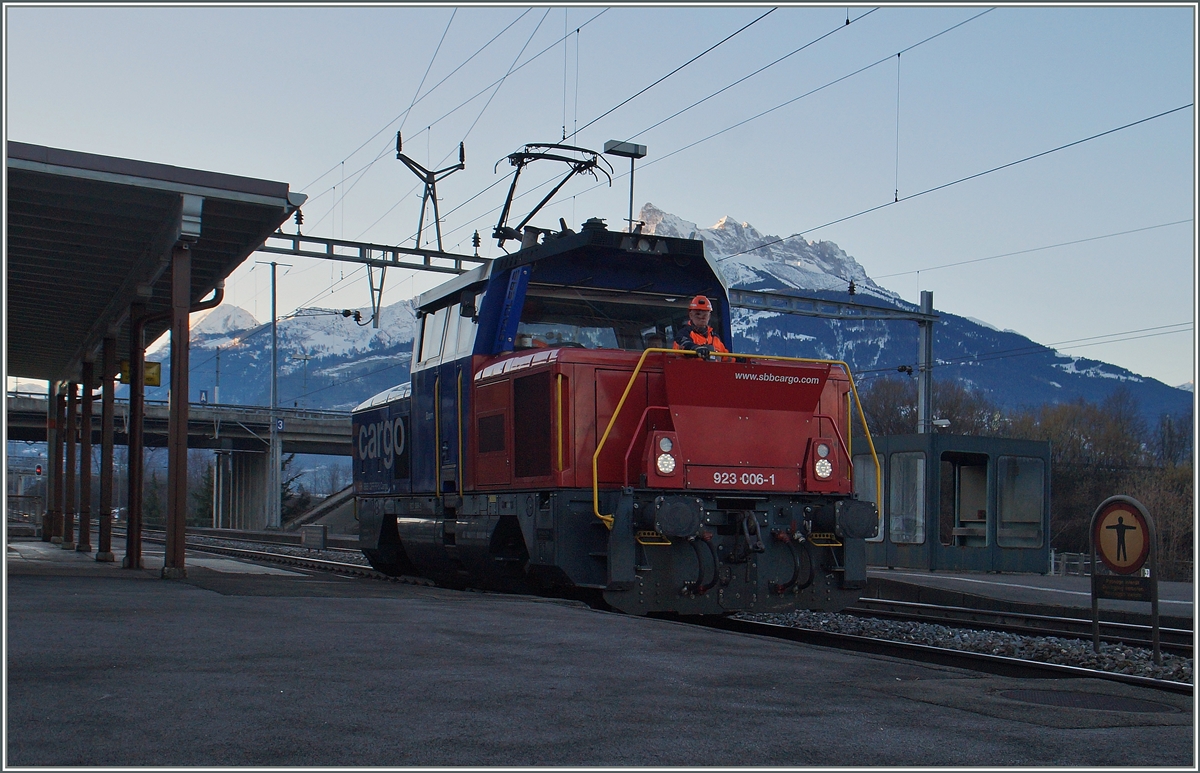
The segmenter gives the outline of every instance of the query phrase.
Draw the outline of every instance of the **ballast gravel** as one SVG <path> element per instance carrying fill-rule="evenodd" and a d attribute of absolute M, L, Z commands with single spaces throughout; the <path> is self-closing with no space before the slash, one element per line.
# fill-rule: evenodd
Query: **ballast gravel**
<path fill-rule="evenodd" d="M 892 641 L 920 644 L 964 651 L 1005 656 L 1035 661 L 1193 684 L 1193 659 L 1162 653 L 1162 666 L 1154 665 L 1152 649 L 1102 642 L 1100 654 L 1094 653 L 1091 639 L 1031 636 L 926 623 L 888 620 L 825 612 L 798 611 L 790 613 L 739 614 L 735 617 L 747 620 L 819 631 L 855 635 Z"/>
<path fill-rule="evenodd" d="M 884 620 L 837 613 L 798 611 L 789 613 L 740 614 L 736 618 L 758 622 L 975 652 L 1193 684 L 1193 659 L 1162 653 L 1162 666 L 1155 666 L 1151 649 L 1118 644 L 1102 643 L 1100 654 L 1095 653 L 1090 639 L 1031 636 L 926 623 Z M 271 544 L 269 550 L 285 555 L 369 566 L 362 552 L 344 549 L 319 550 L 298 546 Z M 198 544 L 247 549 L 268 547 L 260 543 L 193 536 L 188 539 Z"/>
<path fill-rule="evenodd" d="M 189 535 L 188 541 L 197 545 L 249 550 L 262 550 L 292 557 L 316 559 L 365 566 L 370 565 L 361 551 L 346 549 L 329 549 L 321 550 L 294 545 L 257 542 L 245 540 L 234 540 L 201 536 Z"/>

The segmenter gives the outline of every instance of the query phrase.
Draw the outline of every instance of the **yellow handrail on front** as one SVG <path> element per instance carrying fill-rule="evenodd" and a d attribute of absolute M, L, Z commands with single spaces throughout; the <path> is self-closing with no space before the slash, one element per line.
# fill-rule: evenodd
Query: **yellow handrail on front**
<path fill-rule="evenodd" d="M 695 351 L 658 348 L 645 349 L 637 364 L 606 428 L 598 443 L 592 459 L 593 497 L 593 514 L 612 530 L 614 519 L 613 515 L 600 514 L 598 503 L 598 458 L 632 388 L 648 354 L 661 353 L 696 356 Z M 844 361 L 823 360 L 770 355 L 712 352 L 714 356 L 736 359 L 748 359 L 840 365 L 846 374 L 858 408 L 858 412 L 873 459 L 876 471 L 877 507 L 882 500 L 881 479 L 881 468 L 849 366 Z"/>
<path fill-rule="evenodd" d="M 555 404 L 557 431 L 557 471 L 562 472 L 564 468 L 563 459 L 563 429 L 562 406 L 562 388 L 563 374 L 558 372 L 556 381 Z"/>

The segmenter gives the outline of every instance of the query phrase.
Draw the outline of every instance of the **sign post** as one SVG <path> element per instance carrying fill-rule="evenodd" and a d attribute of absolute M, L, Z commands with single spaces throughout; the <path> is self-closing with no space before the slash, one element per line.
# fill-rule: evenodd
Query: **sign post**
<path fill-rule="evenodd" d="M 1094 652 L 1099 653 L 1099 598 L 1118 600 L 1147 602 L 1151 604 L 1152 641 L 1154 664 L 1161 665 L 1159 613 L 1157 579 L 1158 571 L 1155 523 L 1143 505 L 1131 497 L 1117 495 L 1105 500 L 1093 514 L 1090 529 L 1092 572 L 1092 603 Z M 1113 574 L 1099 574 L 1096 560 L 1097 556 Z M 1150 565 L 1149 578 L 1140 575 L 1148 558 Z"/>

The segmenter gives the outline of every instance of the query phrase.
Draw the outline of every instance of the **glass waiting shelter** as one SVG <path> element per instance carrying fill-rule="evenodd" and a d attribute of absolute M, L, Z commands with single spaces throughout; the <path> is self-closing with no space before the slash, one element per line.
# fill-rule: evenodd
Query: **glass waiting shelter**
<path fill-rule="evenodd" d="M 861 499 L 875 502 L 881 518 L 879 532 L 867 544 L 868 565 L 932 570 L 1046 573 L 1050 572 L 1050 446 L 1049 442 L 933 433 L 874 437 L 882 475 L 882 506 L 876 501 L 875 466 L 864 444 L 856 444 L 854 459 L 856 491 Z"/>

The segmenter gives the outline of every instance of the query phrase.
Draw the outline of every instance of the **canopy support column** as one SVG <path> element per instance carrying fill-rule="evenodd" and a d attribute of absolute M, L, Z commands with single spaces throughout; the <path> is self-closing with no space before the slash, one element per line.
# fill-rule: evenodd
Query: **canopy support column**
<path fill-rule="evenodd" d="M 168 428 L 168 498 L 165 553 L 162 577 L 168 579 L 186 578 L 185 545 L 188 496 L 187 477 L 188 452 L 187 438 L 189 383 L 189 326 L 191 278 L 191 252 L 189 243 L 181 242 L 176 244 L 172 254 L 171 335 L 171 383 Z"/>

